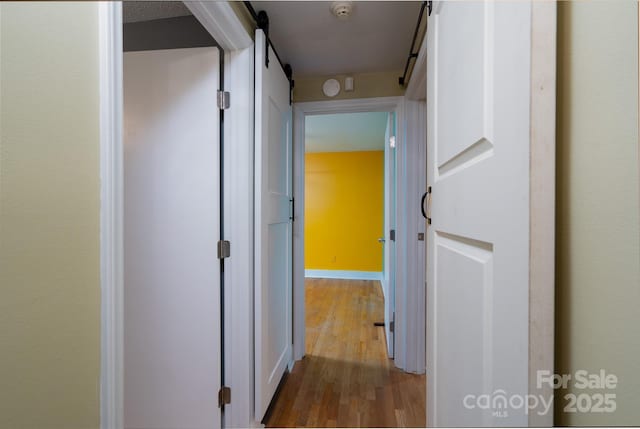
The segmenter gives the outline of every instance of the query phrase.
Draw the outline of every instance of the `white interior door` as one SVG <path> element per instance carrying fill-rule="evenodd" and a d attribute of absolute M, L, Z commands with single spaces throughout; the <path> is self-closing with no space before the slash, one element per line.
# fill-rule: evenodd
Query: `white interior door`
<path fill-rule="evenodd" d="M 526 407 L 505 406 L 500 397 L 524 396 L 528 393 L 529 345 L 530 123 L 531 63 L 531 2 L 470 1 L 466 2 L 436 2 L 428 24 L 427 108 L 428 112 L 428 182 L 431 186 L 430 215 L 432 222 L 428 229 L 427 306 L 427 334 L 428 426 L 527 426 Z M 490 407 L 482 407 L 481 395 L 489 395 Z"/>
<path fill-rule="evenodd" d="M 215 97 L 219 86 L 219 54 L 216 47 L 124 53 L 124 297 L 124 423 L 126 428 L 220 428 L 222 415 L 217 405 L 221 376 L 220 264 L 217 259 L 219 228 L 219 114 Z"/>
<path fill-rule="evenodd" d="M 292 116 L 289 82 L 271 47 L 269 47 L 269 66 L 265 66 L 265 37 L 263 31 L 257 29 L 255 43 L 255 125 L 255 278 L 255 415 L 258 422 L 262 419 L 288 364 L 292 358 L 292 244 Z"/>
<path fill-rule="evenodd" d="M 390 137 L 394 135 L 394 125 L 395 121 L 393 113 L 389 113 L 385 135 L 385 177 L 384 236 L 384 274 L 383 284 L 384 302 L 385 332 L 387 343 L 388 358 L 394 358 L 394 329 L 391 328 L 394 322 L 395 311 L 396 251 L 395 233 L 396 227 L 395 221 L 396 209 L 396 152 L 394 148 L 391 148 L 389 143 Z"/>

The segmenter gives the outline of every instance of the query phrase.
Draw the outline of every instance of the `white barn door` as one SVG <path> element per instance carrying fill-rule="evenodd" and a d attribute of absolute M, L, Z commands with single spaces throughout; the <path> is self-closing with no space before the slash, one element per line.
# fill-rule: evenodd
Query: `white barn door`
<path fill-rule="evenodd" d="M 427 214 L 432 220 L 428 227 L 427 286 L 427 413 L 429 426 L 528 426 L 528 414 L 541 410 L 528 410 L 518 400 L 529 393 L 529 355 L 530 195 L 531 104 L 532 2 L 465 1 L 435 3 L 428 24 L 427 114 L 428 182 L 432 191 L 427 200 Z M 486 406 L 481 395 L 488 395 L 490 406 Z M 509 398 L 517 399 L 505 405 L 501 397 Z"/>
<path fill-rule="evenodd" d="M 124 375 L 124 428 L 195 428 L 221 428 L 221 413 L 217 403 L 221 377 L 220 263 L 216 260 L 220 226 L 219 221 L 219 111 L 216 104 L 216 94 L 219 87 L 219 55 L 217 47 L 124 53 Z"/>
<path fill-rule="evenodd" d="M 292 356 L 292 182 L 292 114 L 289 82 L 273 50 L 269 47 L 269 67 L 265 63 L 266 50 L 264 33 L 257 29 L 255 43 L 255 101 L 255 250 L 255 415 L 257 422 L 262 419 Z"/>

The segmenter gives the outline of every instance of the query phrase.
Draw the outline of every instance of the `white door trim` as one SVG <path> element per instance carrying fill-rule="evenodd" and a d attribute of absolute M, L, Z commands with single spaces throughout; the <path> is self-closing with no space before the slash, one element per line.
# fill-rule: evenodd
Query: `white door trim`
<path fill-rule="evenodd" d="M 100 424 L 103 429 L 123 428 L 123 308 L 123 237 L 123 145 L 122 2 L 100 2 L 98 15 L 99 27 L 100 160 L 101 198 L 100 221 L 101 307 L 101 372 L 100 381 L 101 411 Z M 252 198 L 249 202 L 230 198 L 230 193 L 236 191 L 241 195 L 253 195 L 253 178 L 244 181 L 242 172 L 253 172 L 253 40 L 227 2 L 187 2 L 194 14 L 225 51 L 225 88 L 235 94 L 224 125 L 227 142 L 224 160 L 230 167 L 225 170 L 225 214 L 238 221 L 237 213 L 249 213 L 251 225 L 253 221 Z M 225 371 L 227 382 L 233 381 L 234 397 L 239 398 L 253 396 L 253 346 L 249 342 L 253 335 L 252 320 L 240 320 L 253 312 L 253 300 L 241 300 L 240 295 L 253 289 L 253 276 L 243 260 L 235 264 L 230 258 L 229 267 L 225 272 L 225 283 L 233 282 L 238 288 L 238 294 L 228 294 L 225 298 L 225 338 L 247 338 L 246 342 L 235 339 L 227 348 L 227 362 L 234 361 Z M 253 405 L 237 402 L 226 409 L 225 424 L 235 427 L 251 427 L 253 420 Z M 236 255 L 252 254 L 253 238 L 252 229 L 249 238 L 240 229 L 240 223 L 247 220 L 241 218 L 233 228 L 225 229 L 225 233 L 234 238 L 234 251 Z M 239 360 L 238 356 L 246 356 L 249 361 Z"/>
<path fill-rule="evenodd" d="M 409 170 L 413 171 L 417 180 L 410 180 L 407 184 L 407 224 L 408 250 L 404 258 L 408 259 L 407 282 L 418 287 L 408 289 L 405 304 L 416 307 L 407 313 L 407 317 L 396 321 L 396 326 L 404 324 L 409 330 L 414 329 L 419 340 L 407 342 L 405 348 L 407 354 L 398 354 L 396 358 L 404 360 L 404 368 L 408 371 L 423 374 L 426 370 L 426 285 L 425 281 L 426 251 L 426 227 L 425 220 L 421 214 L 420 199 L 426 188 L 426 126 L 427 34 L 425 30 L 425 35 L 413 68 L 405 94 L 406 99 L 406 107 L 405 111 L 407 128 L 407 140 L 416 144 L 407 144 L 404 153 Z M 406 341 L 406 337 L 396 336 L 396 342 Z M 423 234 L 424 241 L 416 240 L 417 234 Z"/>
<path fill-rule="evenodd" d="M 406 100 L 404 112 L 405 144 L 396 146 L 397 168 L 397 206 L 396 210 L 397 245 L 396 284 L 405 285 L 401 290 L 396 290 L 395 346 L 396 344 L 395 365 L 409 372 L 423 374 L 426 370 L 426 298 L 425 277 L 426 255 L 426 222 L 422 216 L 420 207 L 421 197 L 426 189 L 426 105 L 425 101 Z"/>
<path fill-rule="evenodd" d="M 293 143 L 294 159 L 294 197 L 296 202 L 294 217 L 294 306 L 293 310 L 294 336 L 294 360 L 303 359 L 305 353 L 304 284 L 305 275 L 304 262 L 304 153 L 305 118 L 309 115 L 356 112 L 370 112 L 375 111 L 396 112 L 396 148 L 401 147 L 406 144 L 407 125 L 405 111 L 405 97 L 382 97 L 371 98 L 294 103 L 294 139 Z M 408 297 L 406 285 L 398 283 L 396 287 L 396 321 L 401 320 L 411 321 L 421 317 L 424 319 L 424 309 L 422 315 L 410 313 L 420 310 L 413 306 L 402 307 L 397 304 L 406 302 Z M 409 353 L 415 353 L 404 349 L 410 344 L 412 348 L 425 349 L 420 347 L 420 342 L 411 341 L 419 332 L 413 324 L 402 323 L 396 326 L 396 334 L 401 330 L 405 329 L 404 336 L 405 340 L 400 346 L 396 341 L 396 355 L 405 356 Z M 406 248 L 407 244 L 406 236 L 397 235 L 396 247 Z M 424 372 L 424 365 L 418 363 L 416 369 L 410 368 L 412 372 Z M 406 193 L 406 186 L 399 188 L 398 192 Z M 397 359 L 397 363 L 405 364 L 403 359 Z M 414 177 L 411 173 L 407 172 L 407 177 Z M 402 273 L 404 279 L 408 274 Z M 398 201 L 402 201 L 399 193 Z"/>
<path fill-rule="evenodd" d="M 123 87 L 122 8 L 120 2 L 99 2 L 99 29 L 100 117 L 100 157 L 101 199 L 100 220 L 101 296 L 101 376 L 100 383 L 101 405 L 100 423 L 102 429 L 123 428 L 123 315 L 124 311 L 123 294 L 123 132 Z"/>
<path fill-rule="evenodd" d="M 554 373 L 555 238 L 556 136 L 556 87 L 557 7 L 555 2 L 533 2 L 531 12 L 532 27 L 531 38 L 531 94 L 530 115 L 531 119 L 530 142 L 530 233 L 529 316 L 529 393 L 549 398 L 554 394 L 553 389 L 547 385 L 537 388 L 537 371 L 544 370 Z M 552 427 L 554 423 L 552 411 L 543 415 L 536 413 L 529 413 L 529 425 L 535 427 Z"/>
<path fill-rule="evenodd" d="M 401 162 L 401 156 L 402 148 L 406 146 L 397 139 L 395 148 L 390 148 L 390 139 L 395 133 L 397 126 L 395 114 L 391 113 L 387 115 L 387 124 L 384 139 L 384 213 L 383 232 L 382 236 L 384 240 L 383 249 L 383 279 L 381 283 L 384 301 L 384 333 L 386 341 L 387 357 L 394 360 L 396 353 L 396 337 L 403 336 L 399 329 L 391 329 L 391 323 L 404 314 L 400 308 L 396 317 L 396 304 L 402 307 L 402 302 L 396 303 L 396 284 L 402 282 L 402 276 L 401 269 L 397 269 L 402 257 L 402 249 L 400 245 L 403 238 L 399 233 L 397 222 L 400 217 L 397 202 L 402 200 L 401 194 L 402 180 L 398 180 L 398 166 Z M 401 359 L 395 359 L 394 362 L 397 366 Z M 396 237 L 391 240 L 393 230 Z"/>
<path fill-rule="evenodd" d="M 254 280 L 253 273 L 254 175 L 254 118 L 254 52 L 253 43 L 249 48 L 225 53 L 225 89 L 231 92 L 231 107 L 225 112 L 224 130 L 225 136 L 223 161 L 224 169 L 224 239 L 231 241 L 231 255 L 225 262 L 224 281 L 225 285 L 224 308 L 225 362 L 224 367 L 225 385 L 231 388 L 233 398 L 248 398 L 244 400 L 234 400 L 224 408 L 224 422 L 226 427 L 251 427 L 254 423 L 254 349 L 253 345 L 254 325 L 253 312 Z"/>
<path fill-rule="evenodd" d="M 240 50 L 248 48 L 253 45 L 253 38 L 246 30 L 235 12 L 227 1 L 188 1 L 184 3 L 187 7 L 194 15 L 222 48 L 226 51 Z"/>

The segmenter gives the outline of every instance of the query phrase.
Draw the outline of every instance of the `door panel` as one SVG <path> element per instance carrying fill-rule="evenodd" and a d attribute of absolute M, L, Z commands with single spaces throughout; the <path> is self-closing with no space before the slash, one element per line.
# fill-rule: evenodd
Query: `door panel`
<path fill-rule="evenodd" d="M 220 265 L 217 259 L 217 242 L 219 238 L 219 112 L 215 101 L 219 83 L 219 55 L 217 47 L 124 53 L 124 60 L 124 320 L 124 424 L 126 428 L 219 428 L 222 424 L 220 410 L 217 406 L 217 393 L 221 385 L 220 302 Z"/>
<path fill-rule="evenodd" d="M 529 201 L 531 2 L 509 2 L 476 1 L 471 2 L 437 2 L 429 19 L 428 34 L 427 108 L 428 112 L 428 182 L 432 189 L 430 208 L 431 223 L 428 232 L 427 305 L 427 330 L 428 426 L 527 426 L 525 409 L 486 409 L 465 406 L 481 395 L 526 395 L 528 390 Z"/>
<path fill-rule="evenodd" d="M 256 100 L 255 120 L 256 152 L 256 189 L 255 298 L 255 420 L 261 420 L 292 357 L 292 222 L 290 218 L 292 191 L 292 113 L 289 101 L 289 83 L 271 48 L 269 53 L 270 63 L 268 68 L 265 64 L 265 36 L 259 29 L 256 33 L 256 56 L 255 60 Z"/>
<path fill-rule="evenodd" d="M 465 2 L 446 5 L 432 22 L 437 26 L 437 44 L 441 47 L 464 45 L 464 49 L 454 52 L 449 49 L 439 50 L 437 60 L 438 86 L 437 111 L 437 131 L 436 150 L 439 172 L 439 176 L 451 169 L 451 165 L 471 146 L 486 136 L 486 118 L 491 106 L 485 105 L 485 96 L 490 90 L 491 74 L 485 67 L 485 61 L 490 62 L 490 42 L 486 29 L 492 25 L 487 21 L 490 14 L 487 10 L 489 6 L 480 2 Z M 454 124 L 464 124 L 464 126 L 448 126 Z"/>
<path fill-rule="evenodd" d="M 438 376 L 438 396 L 445 398 L 462 398 L 470 392 L 484 392 L 490 376 L 488 365 L 490 356 L 485 356 L 484 343 L 491 343 L 491 321 L 490 312 L 492 273 L 492 246 L 487 243 L 479 243 L 442 233 L 435 236 L 435 268 L 438 309 L 444 310 L 437 313 L 438 322 L 435 334 L 438 348 L 435 361 L 438 366 L 434 369 Z M 481 410 L 475 409 L 459 415 L 460 419 L 455 423 L 464 426 L 474 426 L 483 421 Z M 445 415 L 456 415 L 460 404 L 453 401 L 441 401 L 439 412 Z M 453 379 L 447 378 L 453 368 L 455 372 Z"/>

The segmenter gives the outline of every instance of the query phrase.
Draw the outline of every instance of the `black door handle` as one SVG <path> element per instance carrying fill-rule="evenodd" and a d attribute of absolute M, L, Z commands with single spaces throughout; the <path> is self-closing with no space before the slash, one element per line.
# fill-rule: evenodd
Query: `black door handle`
<path fill-rule="evenodd" d="M 423 195 L 421 201 L 421 211 L 424 218 L 426 219 L 428 224 L 431 224 L 431 221 L 429 209 L 425 209 L 425 202 L 428 196 L 430 196 L 432 192 L 431 190 L 431 186 L 429 186 L 426 191 Z M 427 214 L 429 211 L 429 215 Z"/>
<path fill-rule="evenodd" d="M 428 191 L 424 193 L 421 199 L 421 203 L 420 206 L 423 217 L 426 219 L 427 217 L 424 206 L 425 200 L 428 194 Z"/>

